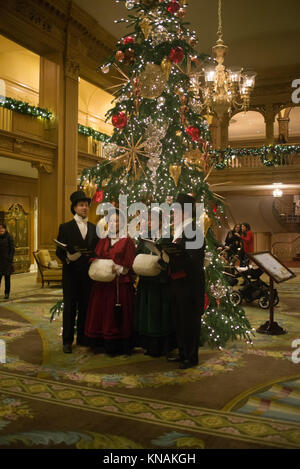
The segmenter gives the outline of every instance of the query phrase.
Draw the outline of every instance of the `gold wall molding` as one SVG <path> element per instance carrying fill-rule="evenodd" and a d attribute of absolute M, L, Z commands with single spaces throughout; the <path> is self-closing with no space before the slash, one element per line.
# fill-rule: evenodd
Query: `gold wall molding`
<path fill-rule="evenodd" d="M 13 158 L 39 165 L 42 167 L 47 168 L 47 172 L 51 172 L 55 165 L 57 150 L 57 146 L 54 144 L 39 140 L 34 140 L 25 136 L 20 137 L 20 136 L 11 132 L 0 131 L 0 156 L 3 156 Z"/>
<path fill-rule="evenodd" d="M 33 3 L 26 0 L 16 0 L 16 12 L 22 14 L 25 18 L 31 22 L 36 26 L 46 32 L 51 33 L 52 29 L 52 23 L 42 11 L 38 6 L 37 2 Z"/>
<path fill-rule="evenodd" d="M 64 62 L 65 74 L 65 76 L 74 80 L 78 80 L 79 76 L 80 68 L 79 64 L 77 61 L 70 57 L 67 57 Z"/>
<path fill-rule="evenodd" d="M 80 72 L 86 79 L 99 86 L 107 87 L 110 83 L 109 78 L 98 73 L 97 69 L 113 51 L 117 40 L 100 26 L 97 21 L 73 3 L 68 0 L 15 0 L 8 0 L 0 3 L 0 33 L 27 48 L 44 57 L 51 57 L 58 53 L 71 58 L 80 66 Z"/>

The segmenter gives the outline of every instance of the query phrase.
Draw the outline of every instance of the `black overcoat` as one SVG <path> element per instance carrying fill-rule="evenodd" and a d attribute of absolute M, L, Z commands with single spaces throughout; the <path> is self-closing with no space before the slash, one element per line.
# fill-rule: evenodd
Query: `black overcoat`
<path fill-rule="evenodd" d="M 69 262 L 67 258 L 67 252 L 61 248 L 57 246 L 56 255 L 63 263 L 63 278 L 62 276 L 64 309 L 63 314 L 63 344 L 73 344 L 75 320 L 77 315 L 77 343 L 83 345 L 88 345 L 83 342 L 85 339 L 84 334 L 85 322 L 90 292 L 91 281 L 88 275 L 89 263 L 89 255 L 82 255 L 78 260 Z M 96 226 L 88 221 L 88 231 L 85 239 L 83 239 L 80 230 L 74 218 L 72 221 L 60 225 L 58 239 L 62 243 L 67 244 L 70 254 L 73 254 L 76 249 L 80 248 L 94 251 L 98 240 L 96 232 Z"/>
<path fill-rule="evenodd" d="M 12 237 L 7 231 L 2 235 L 0 235 L 0 274 L 3 275 L 11 275 L 13 271 L 13 264 L 14 250 L 15 252 L 14 246 L 14 242 Z"/>

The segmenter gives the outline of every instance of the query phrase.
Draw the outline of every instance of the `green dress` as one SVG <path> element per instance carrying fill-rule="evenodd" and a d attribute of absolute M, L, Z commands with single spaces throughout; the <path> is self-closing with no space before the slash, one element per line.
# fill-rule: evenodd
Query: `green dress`
<path fill-rule="evenodd" d="M 135 311 L 134 321 L 135 333 L 135 345 L 142 347 L 146 350 L 146 353 L 152 356 L 160 356 L 165 355 L 170 351 L 176 347 L 175 328 L 173 322 L 171 307 L 171 297 L 168 272 L 163 270 L 157 277 L 148 277 L 140 276 L 137 287 Z M 138 242 L 136 254 L 151 254 L 141 241 Z"/>

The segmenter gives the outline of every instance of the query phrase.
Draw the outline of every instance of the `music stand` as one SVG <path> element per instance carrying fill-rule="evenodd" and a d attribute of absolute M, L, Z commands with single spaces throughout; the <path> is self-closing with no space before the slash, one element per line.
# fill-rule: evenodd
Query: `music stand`
<path fill-rule="evenodd" d="M 289 269 L 275 256 L 268 251 L 263 251 L 265 252 L 260 252 L 251 254 L 247 254 L 250 259 L 256 264 L 269 276 L 270 280 L 270 314 L 269 321 L 259 327 L 256 332 L 264 334 L 273 335 L 281 335 L 288 332 L 285 330 L 274 321 L 274 281 L 277 283 L 281 283 L 297 276 Z"/>

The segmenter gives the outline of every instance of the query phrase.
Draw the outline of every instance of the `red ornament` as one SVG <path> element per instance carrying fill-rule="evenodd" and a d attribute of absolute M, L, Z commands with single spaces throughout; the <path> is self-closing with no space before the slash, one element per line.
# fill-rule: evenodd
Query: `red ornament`
<path fill-rule="evenodd" d="M 124 38 L 123 43 L 123 45 L 131 44 L 135 44 L 136 41 L 134 37 L 130 36 L 126 36 L 128 37 Z"/>
<path fill-rule="evenodd" d="M 198 140 L 200 136 L 200 132 L 198 127 L 190 126 L 187 128 L 186 128 L 185 132 L 191 137 L 193 141 L 198 141 Z"/>
<path fill-rule="evenodd" d="M 175 0 L 171 0 L 170 4 L 169 2 L 168 11 L 169 13 L 174 14 L 180 9 L 180 4 Z"/>
<path fill-rule="evenodd" d="M 184 52 L 182 48 L 180 47 L 175 47 L 177 48 L 172 48 L 169 55 L 169 60 L 174 63 L 179 64 L 177 63 L 181 63 L 184 58 Z"/>
<path fill-rule="evenodd" d="M 205 312 L 208 308 L 210 304 L 210 301 L 209 297 L 205 292 L 205 299 L 204 306 L 204 310 Z"/>
<path fill-rule="evenodd" d="M 103 191 L 101 190 L 102 191 L 97 191 L 94 196 L 92 201 L 96 203 L 101 203 L 103 200 Z"/>
<path fill-rule="evenodd" d="M 216 214 L 218 210 L 218 204 L 215 202 L 213 206 L 213 212 Z"/>
<path fill-rule="evenodd" d="M 123 112 L 119 112 L 119 113 L 113 116 L 112 118 L 112 122 L 113 126 L 119 129 L 126 127 L 128 120 L 126 114 Z"/>

